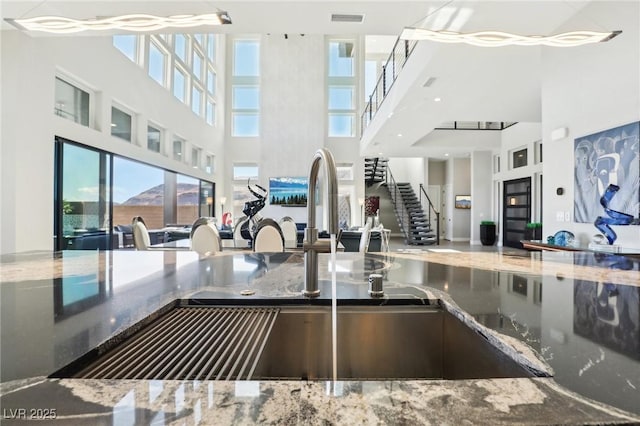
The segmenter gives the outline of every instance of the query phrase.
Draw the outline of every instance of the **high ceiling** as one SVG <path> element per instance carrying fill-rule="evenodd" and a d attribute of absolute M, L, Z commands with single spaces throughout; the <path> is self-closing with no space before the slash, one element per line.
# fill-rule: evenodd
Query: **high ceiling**
<path fill-rule="evenodd" d="M 589 16 L 583 9 L 592 1 L 574 1 L 522 0 L 500 1 L 485 0 L 467 1 L 448 0 L 442 1 L 300 1 L 238 0 L 214 2 L 208 0 L 190 1 L 110 1 L 2 0 L 0 14 L 4 18 L 14 18 L 53 15 L 77 18 L 105 17 L 131 13 L 145 13 L 159 15 L 194 14 L 217 10 L 227 10 L 234 24 L 212 28 L 213 32 L 247 34 L 353 34 L 398 36 L 405 25 L 459 31 L 500 30 L 523 34 L 553 34 L 559 30 L 590 29 L 603 31 L 596 16 Z M 366 155 L 444 157 L 445 153 L 462 157 L 474 149 L 492 149 L 500 141 L 497 132 L 479 134 L 432 130 L 441 123 L 449 121 L 523 121 L 534 122 L 540 120 L 540 47 L 481 48 L 468 46 L 420 42 L 378 114 L 363 136 L 361 154 Z M 331 14 L 364 14 L 363 23 L 331 22 Z M 569 18 L 581 28 L 567 28 L 564 24 Z M 428 88 L 423 85 L 430 78 L 436 78 Z M 3 30 L 11 27 L 3 22 Z"/>

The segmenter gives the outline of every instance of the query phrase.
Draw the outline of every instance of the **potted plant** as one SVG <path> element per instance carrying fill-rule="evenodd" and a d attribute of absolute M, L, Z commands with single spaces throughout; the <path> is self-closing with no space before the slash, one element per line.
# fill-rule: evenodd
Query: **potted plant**
<path fill-rule="evenodd" d="M 531 222 L 526 224 L 524 236 L 524 240 L 542 240 L 542 224 L 538 222 Z"/>
<path fill-rule="evenodd" d="M 496 226 L 495 222 L 491 221 L 481 221 L 480 226 L 480 238 L 482 245 L 489 246 L 495 244 L 496 238 Z"/>

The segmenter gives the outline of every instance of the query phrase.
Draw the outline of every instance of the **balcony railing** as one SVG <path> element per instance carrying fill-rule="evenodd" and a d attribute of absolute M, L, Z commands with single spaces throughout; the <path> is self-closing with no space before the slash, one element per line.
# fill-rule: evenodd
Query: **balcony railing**
<path fill-rule="evenodd" d="M 416 45 L 417 41 L 402 40 L 398 38 L 395 43 L 392 51 L 382 68 L 381 74 L 377 81 L 374 89 L 369 98 L 361 117 L 361 135 L 373 118 L 379 109 L 383 101 L 390 90 Z"/>

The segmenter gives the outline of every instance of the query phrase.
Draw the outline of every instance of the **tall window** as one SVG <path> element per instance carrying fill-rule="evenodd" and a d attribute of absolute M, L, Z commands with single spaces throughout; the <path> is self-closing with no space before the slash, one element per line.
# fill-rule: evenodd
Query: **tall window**
<path fill-rule="evenodd" d="M 177 174 L 176 196 L 177 212 L 177 217 L 176 219 L 178 224 L 192 224 L 199 216 L 199 195 L 200 191 L 199 184 L 199 180 L 182 174 Z"/>
<path fill-rule="evenodd" d="M 112 105 L 111 122 L 111 135 L 112 135 L 125 140 L 131 142 L 132 138 L 132 115 Z"/>
<path fill-rule="evenodd" d="M 212 34 L 155 34 L 153 35 L 115 35 L 112 40 L 114 46 L 130 59 L 145 69 L 151 78 L 169 90 L 179 101 L 191 106 L 192 111 L 210 124 L 215 123 L 217 103 L 216 76 L 216 36 Z M 248 59 L 241 63 L 240 75 L 255 80 L 258 63 L 256 52 L 257 41 L 240 52 L 241 57 L 247 56 Z M 55 107 L 58 114 L 64 113 L 61 108 Z M 140 54 L 143 49 L 147 54 Z"/>
<path fill-rule="evenodd" d="M 211 69 L 207 69 L 207 90 L 210 95 L 214 96 L 216 93 L 216 76 L 215 72 Z"/>
<path fill-rule="evenodd" d="M 233 42 L 233 72 L 232 95 L 232 136 L 241 137 L 255 137 L 259 136 L 260 103 L 259 99 L 260 93 L 259 79 L 260 71 L 259 66 L 260 48 L 259 41 L 238 39 Z"/>
<path fill-rule="evenodd" d="M 214 126 L 215 126 L 215 103 L 210 99 L 208 99 L 206 105 L 206 121 L 209 125 Z"/>
<path fill-rule="evenodd" d="M 63 249 L 81 249 L 79 241 L 72 237 L 100 230 L 104 231 L 105 225 L 109 223 L 108 218 L 109 211 L 107 207 L 109 191 L 99 185 L 102 179 L 108 180 L 108 168 L 106 164 L 107 158 L 98 151 L 84 148 L 73 144 L 65 143 L 62 147 L 62 191 L 61 198 L 63 202 L 61 214 L 61 231 L 64 237 Z"/>
<path fill-rule="evenodd" d="M 174 67 L 173 88 L 173 93 L 176 98 L 183 102 L 186 102 L 186 87 L 187 81 L 184 72 L 178 66 Z"/>
<path fill-rule="evenodd" d="M 192 108 L 193 112 L 197 115 L 202 115 L 202 95 L 203 95 L 202 91 L 199 87 L 195 86 L 193 86 L 192 91 Z"/>
<path fill-rule="evenodd" d="M 259 166 L 254 163 L 233 163 L 233 179 L 240 181 L 254 180 L 258 179 L 259 173 Z"/>
<path fill-rule="evenodd" d="M 174 51 L 177 57 L 179 57 L 185 64 L 187 60 L 187 37 L 183 34 L 176 34 L 174 37 Z"/>
<path fill-rule="evenodd" d="M 60 78 L 56 77 L 55 84 L 55 96 L 54 111 L 55 115 L 68 119 L 84 126 L 89 126 L 90 101 L 90 97 L 89 93 L 75 86 Z"/>
<path fill-rule="evenodd" d="M 216 60 L 216 36 L 213 34 L 209 34 L 207 37 L 207 56 L 210 62 L 214 64 L 215 64 Z"/>
<path fill-rule="evenodd" d="M 132 61 L 137 63 L 137 53 L 138 37 L 135 35 L 113 35 L 113 45 Z"/>
<path fill-rule="evenodd" d="M 194 50 L 193 55 L 193 64 L 192 66 L 193 72 L 195 76 L 199 81 L 203 81 L 203 58 L 201 54 L 196 50 Z"/>
<path fill-rule="evenodd" d="M 355 137 L 356 107 L 356 84 L 355 61 L 356 45 L 354 40 L 329 40 L 328 46 L 328 137 Z"/>
<path fill-rule="evenodd" d="M 167 55 L 155 42 L 151 41 L 149 45 L 148 74 L 151 78 L 163 86 L 165 86 L 166 82 Z"/>

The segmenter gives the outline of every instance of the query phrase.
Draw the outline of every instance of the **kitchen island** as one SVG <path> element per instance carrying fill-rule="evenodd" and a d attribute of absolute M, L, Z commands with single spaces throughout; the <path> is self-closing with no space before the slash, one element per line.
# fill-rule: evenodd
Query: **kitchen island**
<path fill-rule="evenodd" d="M 304 265 L 301 253 L 260 254 L 230 250 L 208 258 L 189 251 L 76 251 L 3 255 L 0 266 L 1 326 L 1 389 L 2 425 L 35 420 L 72 424 L 234 424 L 242 423 L 305 424 L 333 423 L 432 424 L 455 423 L 478 424 L 632 424 L 640 422 L 640 263 L 636 258 L 590 253 L 524 253 L 520 254 L 423 252 L 388 254 L 339 253 L 336 260 L 337 294 L 340 304 L 439 304 L 533 371 L 548 371 L 553 377 L 440 380 L 331 381 L 323 380 L 207 381 L 187 380 L 121 380 L 48 378 L 51 374 L 98 347 L 105 346 L 176 301 L 233 305 L 329 305 L 331 289 L 328 255 L 320 255 L 320 298 L 310 300 L 301 295 Z M 385 295 L 377 300 L 369 296 L 367 279 L 370 273 L 382 274 Z"/>

